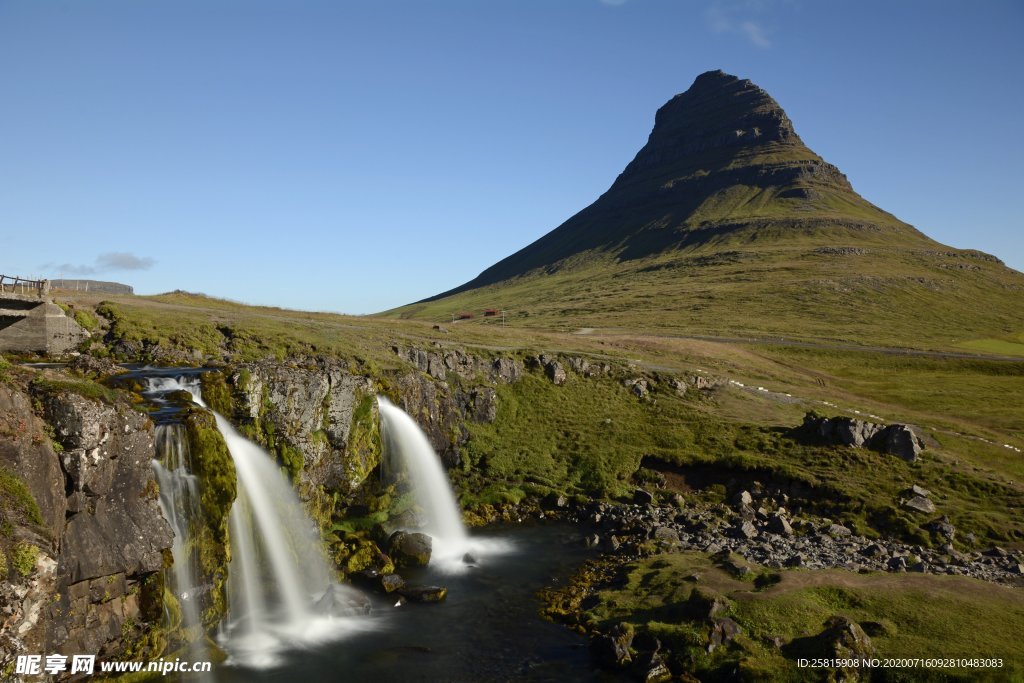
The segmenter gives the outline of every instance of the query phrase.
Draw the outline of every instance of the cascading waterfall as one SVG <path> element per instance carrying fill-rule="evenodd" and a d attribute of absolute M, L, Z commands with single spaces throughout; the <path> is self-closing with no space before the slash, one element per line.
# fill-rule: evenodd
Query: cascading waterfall
<path fill-rule="evenodd" d="M 480 538 L 470 538 L 462 521 L 461 511 L 441 462 L 425 434 L 409 414 L 379 395 L 378 400 L 387 459 L 407 470 L 412 490 L 425 519 L 423 531 L 433 538 L 432 565 L 451 572 L 467 566 L 463 559 L 468 553 L 476 561 L 483 555 L 497 554 L 509 550 L 506 543 Z"/>
<path fill-rule="evenodd" d="M 228 612 L 220 638 L 231 662 L 252 667 L 265 667 L 279 664 L 283 651 L 341 637 L 354 630 L 365 630 L 368 624 L 353 617 L 366 611 L 366 603 L 359 592 L 337 583 L 321 548 L 318 532 L 291 486 L 271 457 L 262 449 L 238 433 L 221 415 L 213 414 L 233 460 L 237 476 L 237 496 L 229 516 L 229 534 L 232 558 L 228 578 Z M 189 596 L 196 582 L 195 562 L 188 549 L 192 525 L 197 522 L 199 482 L 189 472 L 187 449 L 181 425 L 168 425 L 166 434 L 176 434 L 177 447 L 168 449 L 183 459 L 155 464 L 165 513 L 174 528 L 175 590 L 181 596 Z M 189 391 L 198 404 L 204 406 L 197 382 L 157 377 L 149 381 L 149 395 L 179 390 Z M 198 624 L 195 602 L 191 602 L 191 614 L 183 614 L 190 600 L 182 599 L 183 615 L 187 625 Z"/>
<path fill-rule="evenodd" d="M 197 478 L 191 473 L 191 460 L 183 424 L 163 424 L 156 427 L 156 453 L 158 459 L 152 462 L 159 489 L 159 504 L 174 533 L 172 552 L 174 560 L 168 582 L 180 605 L 182 624 L 193 661 L 206 659 L 202 638 L 203 634 L 197 602 L 200 588 L 197 581 L 197 558 L 188 541 L 192 536 L 194 527 L 202 522 L 199 500 L 199 486 Z"/>

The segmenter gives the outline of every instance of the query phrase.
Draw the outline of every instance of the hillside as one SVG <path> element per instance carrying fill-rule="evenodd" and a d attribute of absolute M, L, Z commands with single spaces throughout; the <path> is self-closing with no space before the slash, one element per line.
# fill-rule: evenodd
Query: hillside
<path fill-rule="evenodd" d="M 624 327 L 708 334 L 839 340 L 900 346 L 996 348 L 1018 353 L 1024 324 L 1024 308 L 1018 304 L 1024 288 L 1024 276 L 987 254 L 944 246 L 857 195 L 845 176 L 803 144 L 779 103 L 751 82 L 715 70 L 699 76 L 691 87 L 659 109 L 648 142 L 602 196 L 550 233 L 487 269 L 467 284 L 383 315 L 438 320 L 450 319 L 453 312 L 503 308 L 514 323 L 559 327 Z"/>

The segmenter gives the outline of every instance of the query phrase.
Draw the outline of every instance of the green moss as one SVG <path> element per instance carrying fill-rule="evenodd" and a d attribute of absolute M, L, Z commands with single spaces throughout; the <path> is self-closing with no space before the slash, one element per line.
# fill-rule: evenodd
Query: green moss
<path fill-rule="evenodd" d="M 73 317 L 76 322 L 82 327 L 91 333 L 95 331 L 99 328 L 99 321 L 96 316 L 89 311 L 84 309 L 75 309 Z"/>
<path fill-rule="evenodd" d="M 16 572 L 23 577 L 28 577 L 34 569 L 39 553 L 39 547 L 25 541 L 19 541 L 13 548 L 11 552 L 11 565 Z"/>
<path fill-rule="evenodd" d="M 33 390 L 40 393 L 51 395 L 57 395 L 64 392 L 70 392 L 94 400 L 110 404 L 116 403 L 118 399 L 117 391 L 97 382 L 87 379 L 63 380 L 55 380 L 38 377 L 31 382 Z"/>
<path fill-rule="evenodd" d="M 374 469 L 380 464 L 382 456 L 382 444 L 376 408 L 376 396 L 366 395 L 361 398 L 354 409 L 346 452 L 346 460 L 349 468 L 346 474 L 351 482 L 356 483 L 364 481 Z"/>
<path fill-rule="evenodd" d="M 229 417 L 234 414 L 234 402 L 231 389 L 222 373 L 217 371 L 201 373 L 200 379 L 203 401 L 213 410 L 225 416 Z"/>
<path fill-rule="evenodd" d="M 43 525 L 43 519 L 37 503 L 27 485 L 13 472 L 4 465 L 0 465 L 0 511 L 7 517 L 12 512 L 33 524 Z"/>
<path fill-rule="evenodd" d="M 193 465 L 193 471 L 200 481 L 200 503 L 205 523 L 196 533 L 195 545 L 201 571 L 213 586 L 210 603 L 203 612 L 203 624 L 211 625 L 220 620 L 226 612 L 226 588 L 227 568 L 230 558 L 228 539 L 228 518 L 231 506 L 237 495 L 236 471 L 226 444 L 218 429 L 213 415 L 207 411 L 195 408 L 188 411 L 184 421 L 186 428 Z"/>

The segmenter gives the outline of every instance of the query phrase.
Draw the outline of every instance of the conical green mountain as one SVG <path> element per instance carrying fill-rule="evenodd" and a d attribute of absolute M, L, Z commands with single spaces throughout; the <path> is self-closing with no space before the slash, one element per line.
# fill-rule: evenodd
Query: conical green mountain
<path fill-rule="evenodd" d="M 1024 327 L 1024 277 L 987 254 L 943 246 L 860 197 L 843 174 L 804 145 L 779 103 L 754 84 L 717 70 L 700 75 L 689 89 L 659 108 L 648 142 L 602 196 L 547 235 L 483 271 L 477 278 L 449 291 L 389 313 L 442 320 L 456 312 L 502 307 L 513 321 L 559 327 L 609 327 L 685 331 L 689 333 L 808 338 L 947 348 L 998 337 L 1014 343 Z"/>

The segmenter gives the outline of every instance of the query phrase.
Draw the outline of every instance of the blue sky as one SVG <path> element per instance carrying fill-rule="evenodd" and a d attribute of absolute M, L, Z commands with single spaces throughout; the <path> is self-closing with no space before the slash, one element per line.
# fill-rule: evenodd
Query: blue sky
<path fill-rule="evenodd" d="M 487 0 L 348 1 L 308 0 L 0 0 L 0 274 L 106 278 L 132 284 L 140 294 L 182 289 L 253 303 L 354 313 L 379 311 L 449 289 L 554 228 L 603 192 L 646 140 L 657 108 L 703 72 L 717 67 L 754 81 L 781 102 L 807 145 L 844 171 L 860 194 L 946 244 L 991 252 L 1024 271 L 1021 194 L 1024 189 L 1024 77 L 1024 4 L 1016 2 L 887 2 L 784 0 Z"/>

